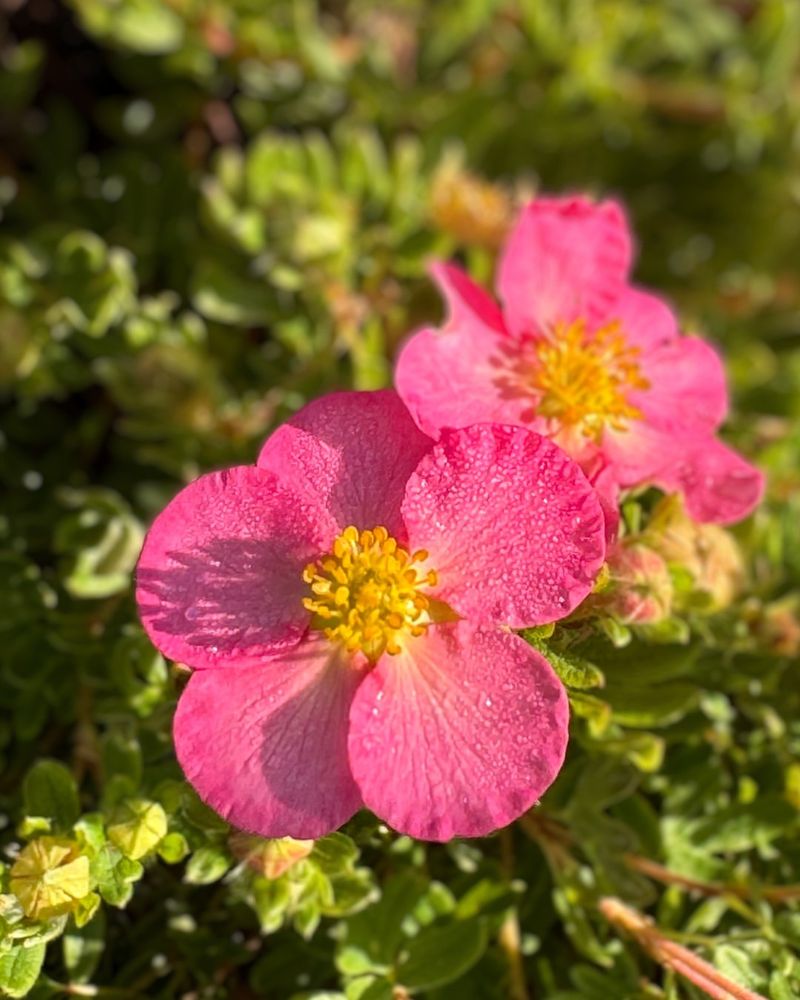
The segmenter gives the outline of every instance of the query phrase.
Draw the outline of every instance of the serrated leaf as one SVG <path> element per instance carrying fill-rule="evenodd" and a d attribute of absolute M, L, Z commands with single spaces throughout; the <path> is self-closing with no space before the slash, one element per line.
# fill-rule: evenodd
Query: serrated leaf
<path fill-rule="evenodd" d="M 605 683 L 605 678 L 600 668 L 590 661 L 582 657 L 570 653 L 558 652 L 542 644 L 538 647 L 555 671 L 565 686 L 577 689 L 587 689 L 603 687 Z"/>

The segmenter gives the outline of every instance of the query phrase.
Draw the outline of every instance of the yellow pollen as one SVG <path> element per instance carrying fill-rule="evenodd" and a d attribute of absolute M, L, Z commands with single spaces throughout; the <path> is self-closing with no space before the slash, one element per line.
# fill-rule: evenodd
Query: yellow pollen
<path fill-rule="evenodd" d="M 354 526 L 348 526 L 334 541 L 331 553 L 308 565 L 303 572 L 303 579 L 310 586 L 311 595 L 303 599 L 303 605 L 313 614 L 312 627 L 322 630 L 329 639 L 342 643 L 349 653 L 360 651 L 373 663 L 385 652 L 394 655 L 401 651 L 404 637 L 422 635 L 430 622 L 430 598 L 420 590 L 436 586 L 437 572 L 419 567 L 429 556 L 424 549 L 411 554 L 396 541 L 383 526 L 359 532 Z"/>
<path fill-rule="evenodd" d="M 598 440 L 606 424 L 617 431 L 626 429 L 627 421 L 641 419 L 641 411 L 627 400 L 626 391 L 633 389 L 647 389 L 651 383 L 642 375 L 638 361 L 639 349 L 628 344 L 618 321 L 612 321 L 590 334 L 582 318 L 568 324 L 557 325 L 550 338 L 537 341 L 534 346 L 533 386 L 541 395 L 537 412 L 556 419 L 565 425 L 577 427 L 587 437 Z"/>

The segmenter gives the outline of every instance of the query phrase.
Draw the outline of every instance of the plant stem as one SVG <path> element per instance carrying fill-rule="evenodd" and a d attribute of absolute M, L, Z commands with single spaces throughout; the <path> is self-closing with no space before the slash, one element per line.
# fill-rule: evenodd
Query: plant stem
<path fill-rule="evenodd" d="M 498 933 L 498 942 L 505 955 L 508 966 L 509 978 L 509 1000 L 531 1000 L 526 980 L 521 948 L 521 937 L 519 921 L 516 907 L 512 907 L 508 911 Z M 513 878 L 514 866 L 514 856 L 513 833 L 509 827 L 500 832 L 501 865 L 507 878 Z"/>
<path fill-rule="evenodd" d="M 604 897 L 599 904 L 600 911 L 611 924 L 625 931 L 635 939 L 642 949 L 661 965 L 674 971 L 688 980 L 714 1000 L 766 1000 L 766 998 L 730 980 L 707 962 L 688 949 L 672 940 L 649 918 L 614 897 Z"/>
<path fill-rule="evenodd" d="M 625 860 L 628 866 L 655 880 L 664 884 L 680 886 L 688 890 L 711 896 L 731 895 L 741 899 L 760 898 L 775 903 L 786 903 L 800 899 L 800 885 L 749 887 L 741 885 L 711 883 L 693 879 L 675 872 L 647 858 L 633 854 L 625 854 Z"/>

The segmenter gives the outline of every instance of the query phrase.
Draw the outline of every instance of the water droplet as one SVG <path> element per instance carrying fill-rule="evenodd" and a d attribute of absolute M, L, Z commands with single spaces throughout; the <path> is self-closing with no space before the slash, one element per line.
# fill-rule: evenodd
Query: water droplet
<path fill-rule="evenodd" d="M 194 621 L 199 617 L 201 612 L 199 606 L 191 606 L 185 610 L 185 616 L 187 620 Z"/>

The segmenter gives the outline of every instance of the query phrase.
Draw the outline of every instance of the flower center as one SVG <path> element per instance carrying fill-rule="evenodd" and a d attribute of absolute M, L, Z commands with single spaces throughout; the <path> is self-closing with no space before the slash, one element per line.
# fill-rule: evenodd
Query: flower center
<path fill-rule="evenodd" d="M 618 321 L 612 321 L 590 334 L 583 319 L 579 319 L 568 325 L 558 325 L 550 338 L 537 341 L 534 346 L 533 386 L 541 395 L 538 412 L 568 425 L 577 426 L 586 437 L 599 439 L 605 424 L 617 430 L 625 430 L 627 421 L 641 419 L 641 411 L 627 400 L 626 391 L 632 389 L 647 389 L 651 383 L 642 375 L 638 361 L 639 349 L 628 344 Z"/>
<path fill-rule="evenodd" d="M 435 586 L 437 579 L 436 571 L 418 568 L 429 556 L 424 549 L 411 554 L 396 541 L 383 526 L 359 532 L 354 526 L 348 526 L 334 541 L 332 552 L 306 567 L 302 578 L 309 584 L 312 596 L 303 599 L 303 604 L 314 616 L 311 626 L 322 630 L 328 638 L 342 643 L 349 652 L 360 651 L 373 663 L 385 652 L 394 655 L 400 652 L 403 637 L 422 635 L 430 622 L 429 607 L 432 600 L 419 589 Z"/>

